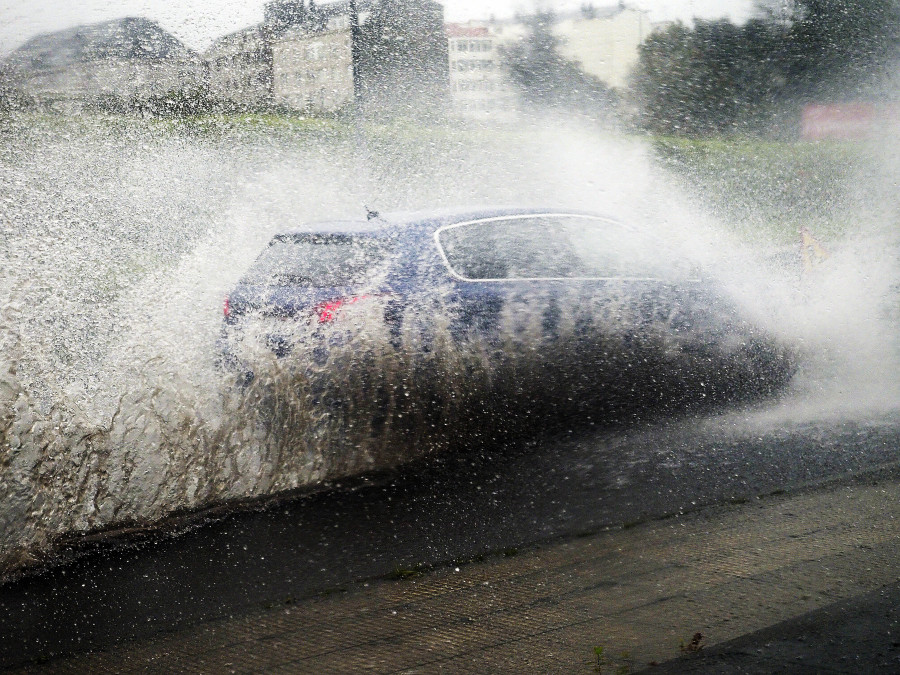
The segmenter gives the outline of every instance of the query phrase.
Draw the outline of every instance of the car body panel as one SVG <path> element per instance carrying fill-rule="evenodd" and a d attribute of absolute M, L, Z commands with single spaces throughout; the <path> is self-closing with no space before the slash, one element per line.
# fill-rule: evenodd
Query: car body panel
<path fill-rule="evenodd" d="M 660 254 L 652 237 L 606 216 L 565 209 L 500 209 L 393 215 L 366 221 L 318 223 L 280 233 L 272 242 L 313 239 L 320 242 L 367 242 L 381 247 L 388 257 L 355 283 L 253 284 L 251 271 L 230 294 L 231 313 L 226 319 L 220 344 L 221 364 L 251 380 L 256 366 L 239 357 L 234 344 L 244 336 L 246 320 L 252 316 L 270 323 L 252 338 L 280 360 L 289 355 L 322 363 L 331 351 L 353 339 L 352 321 L 341 318 L 372 306 L 392 348 L 428 352 L 443 338 L 462 350 L 475 350 L 515 371 L 517 360 L 541 369 L 552 360 L 556 370 L 575 370 L 582 379 L 593 372 L 613 383 L 646 367 L 680 372 L 677 377 L 709 379 L 716 373 L 737 372 L 737 361 L 742 369 L 763 367 L 748 356 L 756 343 L 769 345 L 762 351 L 781 354 L 763 333 L 743 320 L 733 302 L 711 284 L 686 274 Z M 565 373 L 546 373 L 547 386 L 565 386 Z M 635 377 L 634 382 L 655 381 L 652 373 L 649 378 Z M 303 325 L 302 339 L 294 328 Z M 299 352 L 294 347 L 308 341 Z"/>

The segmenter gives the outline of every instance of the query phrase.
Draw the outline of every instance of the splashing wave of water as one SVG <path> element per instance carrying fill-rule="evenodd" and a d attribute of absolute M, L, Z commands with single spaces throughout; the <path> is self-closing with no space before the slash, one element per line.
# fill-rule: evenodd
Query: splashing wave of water
<path fill-rule="evenodd" d="M 611 352 L 593 378 L 563 389 L 551 375 L 564 371 L 573 351 L 557 346 L 551 360 L 508 359 L 526 344 L 505 344 L 492 351 L 460 348 L 436 332 L 432 351 L 393 349 L 376 321 L 356 316 L 354 337 L 314 372 L 306 362 L 271 360 L 249 388 L 241 388 L 214 370 L 222 297 L 273 232 L 292 224 L 354 211 L 376 191 L 380 207 L 408 208 L 484 202 L 557 203 L 609 212 L 656 229 L 663 255 L 671 239 L 689 240 L 698 256 L 722 260 L 723 240 L 698 234 L 697 214 L 674 196 L 651 168 L 639 143 L 597 139 L 583 131 L 535 130 L 529 141 L 477 148 L 454 137 L 440 137 L 421 155 L 406 148 L 386 152 L 362 178 L 346 138 L 289 139 L 274 146 L 268 137 L 197 137 L 135 125 L 121 130 L 103 123 L 25 121 L 3 133 L 19 135 L 21 143 L 7 145 L 0 167 L 0 195 L 5 201 L 0 238 L 8 263 L 0 275 L 3 303 L 0 307 L 0 495 L 0 567 L 9 570 L 45 557 L 62 534 L 159 521 L 171 513 L 292 489 L 334 477 L 384 468 L 464 442 L 479 443 L 552 420 L 561 410 L 602 418 L 610 389 L 636 354 Z M 793 339 L 808 339 L 817 310 L 793 312 L 794 298 L 769 299 L 769 307 L 760 302 L 758 318 Z M 752 303 L 772 275 L 743 275 L 731 264 L 731 284 Z M 667 383 L 701 380 L 702 365 L 695 361 Z M 657 392 L 650 379 L 633 378 L 627 390 Z M 530 413 L 513 419 L 504 414 L 514 399 Z M 666 344 L 656 344 L 641 358 L 667 353 Z M 872 355 L 885 344 L 873 337 Z"/>

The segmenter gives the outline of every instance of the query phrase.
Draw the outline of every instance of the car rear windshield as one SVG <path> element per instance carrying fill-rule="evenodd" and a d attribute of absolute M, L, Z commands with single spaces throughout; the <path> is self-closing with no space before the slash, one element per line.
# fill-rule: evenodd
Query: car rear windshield
<path fill-rule="evenodd" d="M 493 219 L 451 226 L 439 232 L 438 239 L 450 266 L 457 274 L 468 279 L 518 279 L 644 277 L 654 274 L 658 255 L 653 244 L 637 232 L 614 221 L 586 216 L 547 215 Z"/>
<path fill-rule="evenodd" d="M 277 235 L 255 262 L 245 278 L 246 283 L 273 285 L 299 285 L 321 287 L 338 287 L 361 284 L 371 279 L 382 268 L 390 252 L 387 241 L 366 236 L 342 234 L 303 234 Z"/>

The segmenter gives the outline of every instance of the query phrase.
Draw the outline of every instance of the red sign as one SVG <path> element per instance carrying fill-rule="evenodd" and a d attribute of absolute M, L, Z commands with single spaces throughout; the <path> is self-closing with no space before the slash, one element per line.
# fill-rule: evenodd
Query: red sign
<path fill-rule="evenodd" d="M 802 115 L 801 137 L 805 140 L 844 139 L 856 139 L 865 138 L 880 131 L 885 131 L 888 126 L 898 122 L 900 109 L 897 105 L 879 105 L 868 103 L 848 103 L 846 104 L 814 104 L 805 106 Z"/>

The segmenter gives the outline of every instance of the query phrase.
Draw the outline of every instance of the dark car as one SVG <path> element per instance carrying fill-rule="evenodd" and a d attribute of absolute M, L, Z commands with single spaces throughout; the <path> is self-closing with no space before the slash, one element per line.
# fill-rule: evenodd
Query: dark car
<path fill-rule="evenodd" d="M 581 411 L 601 403 L 664 404 L 672 401 L 770 391 L 788 379 L 793 367 L 790 352 L 743 319 L 732 302 L 655 239 L 612 218 L 574 210 L 498 209 L 463 213 L 374 217 L 369 220 L 317 224 L 276 235 L 225 301 L 225 324 L 220 345 L 221 362 L 246 384 L 271 370 L 316 371 L 318 377 L 355 378 L 362 371 L 380 373 L 386 368 L 377 359 L 394 358 L 391 366 L 438 382 L 429 389 L 428 400 L 474 391 L 506 406 L 522 404 L 531 410 L 551 400 L 555 410 L 568 406 Z M 346 367 L 338 376 L 336 363 Z"/>

